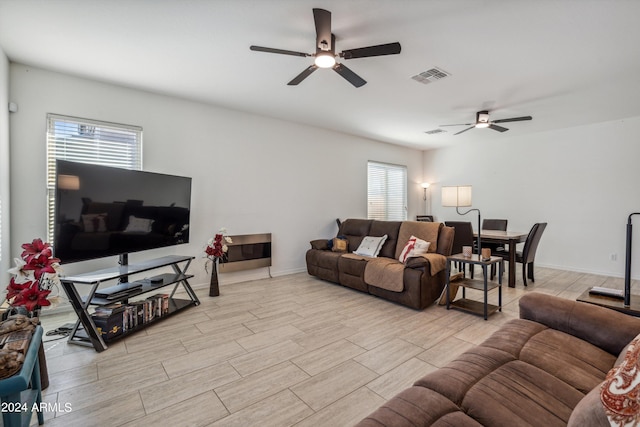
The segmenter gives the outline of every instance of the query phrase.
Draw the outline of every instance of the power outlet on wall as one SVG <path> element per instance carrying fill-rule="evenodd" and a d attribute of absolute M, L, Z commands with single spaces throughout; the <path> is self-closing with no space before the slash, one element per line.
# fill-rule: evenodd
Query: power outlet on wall
<path fill-rule="evenodd" d="M 617 261 L 617 253 L 611 253 L 610 256 L 610 261 Z"/>

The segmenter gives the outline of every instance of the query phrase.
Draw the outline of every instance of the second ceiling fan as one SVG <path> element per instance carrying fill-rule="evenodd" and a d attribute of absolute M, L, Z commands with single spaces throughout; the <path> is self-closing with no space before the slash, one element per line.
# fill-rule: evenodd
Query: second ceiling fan
<path fill-rule="evenodd" d="M 444 125 L 440 125 L 441 127 L 448 126 L 469 126 L 471 127 L 461 130 L 453 135 L 457 135 L 472 129 L 475 128 L 489 128 L 500 132 L 504 132 L 509 129 L 495 124 L 502 123 L 511 122 L 532 120 L 532 116 L 526 116 L 503 119 L 489 121 L 489 111 L 484 111 L 480 111 L 476 113 L 476 123 L 456 124 Z"/>
<path fill-rule="evenodd" d="M 335 36 L 331 31 L 331 12 L 323 9 L 314 8 L 313 12 L 316 31 L 316 52 L 311 54 L 308 53 L 251 45 L 250 50 L 272 53 L 315 58 L 314 63 L 289 82 L 288 85 L 297 85 L 319 68 L 331 68 L 354 86 L 359 88 L 367 82 L 344 65 L 335 61 L 338 57 L 346 60 L 351 59 L 397 54 L 401 52 L 401 46 L 398 42 L 345 50 L 336 55 L 335 49 Z"/>

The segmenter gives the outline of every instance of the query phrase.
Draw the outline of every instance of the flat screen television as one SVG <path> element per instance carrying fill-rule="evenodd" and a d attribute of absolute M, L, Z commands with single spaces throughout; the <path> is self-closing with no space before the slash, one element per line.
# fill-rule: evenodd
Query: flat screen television
<path fill-rule="evenodd" d="M 189 242 L 190 201 L 191 195 L 191 178 L 136 170 L 130 170 L 61 160 L 56 161 L 56 179 L 54 217 L 54 253 L 63 264 L 118 255 L 181 244 Z"/>

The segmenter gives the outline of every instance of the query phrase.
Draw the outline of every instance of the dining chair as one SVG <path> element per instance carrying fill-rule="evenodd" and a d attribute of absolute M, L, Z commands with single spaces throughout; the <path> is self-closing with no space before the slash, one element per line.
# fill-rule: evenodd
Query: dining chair
<path fill-rule="evenodd" d="M 453 227 L 455 231 L 451 254 L 458 254 L 462 252 L 462 246 L 473 246 L 474 242 L 473 230 L 471 222 L 457 221 L 445 221 L 445 226 Z M 469 264 L 471 277 L 473 279 L 473 265 Z M 460 271 L 460 262 L 457 267 Z"/>
<path fill-rule="evenodd" d="M 505 231 L 507 230 L 508 220 L 506 219 L 483 219 L 482 226 L 482 230 L 492 230 Z M 505 249 L 503 245 L 499 243 L 481 242 L 482 248 L 487 248 L 491 249 L 491 253 L 495 254 L 496 251 Z M 496 264 L 491 264 L 491 278 L 493 279 L 496 273 Z M 474 252 L 478 254 L 477 248 L 474 248 Z"/>
<path fill-rule="evenodd" d="M 534 262 L 537 249 L 539 243 L 542 235 L 548 223 L 535 223 L 531 229 L 524 243 L 523 251 L 516 251 L 516 262 L 523 264 L 522 269 L 523 280 L 524 286 L 527 286 L 527 277 L 533 282 L 535 282 L 534 275 Z M 509 257 L 508 251 L 504 250 L 497 250 L 495 254 L 502 257 L 504 259 Z"/>
<path fill-rule="evenodd" d="M 507 229 L 508 219 L 484 219 L 482 223 L 482 230 L 493 230 L 506 231 Z M 482 248 L 491 248 L 493 254 L 498 248 L 504 247 L 498 243 L 493 243 L 487 242 L 482 244 Z M 477 254 L 477 248 L 475 248 L 476 252 Z"/>

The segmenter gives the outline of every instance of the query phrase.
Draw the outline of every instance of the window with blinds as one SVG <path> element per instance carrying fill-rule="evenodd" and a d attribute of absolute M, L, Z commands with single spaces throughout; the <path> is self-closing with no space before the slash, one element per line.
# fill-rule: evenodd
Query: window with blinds
<path fill-rule="evenodd" d="M 50 114 L 47 114 L 47 186 L 48 204 L 47 208 L 48 218 L 48 241 L 53 243 L 54 219 L 56 162 L 57 159 L 137 170 L 142 168 L 142 127 L 103 122 L 94 120 Z"/>
<path fill-rule="evenodd" d="M 368 164 L 368 218 L 380 220 L 407 220 L 407 170 L 406 166 L 402 166 L 369 161 Z"/>

